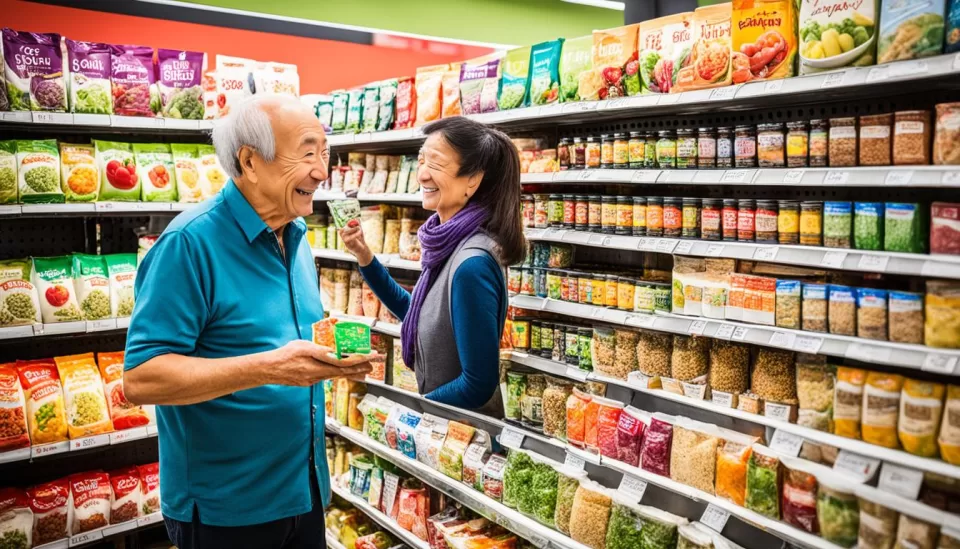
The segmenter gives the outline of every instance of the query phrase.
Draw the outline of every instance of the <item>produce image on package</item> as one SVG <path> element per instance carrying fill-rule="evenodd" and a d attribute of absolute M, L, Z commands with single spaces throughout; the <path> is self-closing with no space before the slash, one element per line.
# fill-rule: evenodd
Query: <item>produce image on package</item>
<path fill-rule="evenodd" d="M 794 60 L 797 50 L 796 10 L 794 0 L 733 0 L 732 29 L 733 54 L 732 59 L 733 83 L 738 84 L 754 80 L 777 79 L 795 76 Z"/>
<path fill-rule="evenodd" d="M 641 92 L 637 46 L 638 36 L 638 25 L 634 24 L 601 31 L 593 31 L 593 69 L 602 79 L 603 86 L 598 93 L 598 98 L 602 100 L 637 95 Z"/>
<path fill-rule="evenodd" d="M 24 32 L 4 27 L 2 34 L 2 47 L 4 54 L 4 75 L 9 106 L 11 111 L 42 111 L 65 112 L 67 108 L 67 89 L 61 39 L 60 34 Z"/>
<path fill-rule="evenodd" d="M 800 74 L 805 74 L 848 66 L 868 66 L 876 63 L 878 0 L 860 2 L 855 5 L 844 1 L 822 2 L 815 0 L 802 0 L 800 4 L 799 21 L 799 36 Z"/>

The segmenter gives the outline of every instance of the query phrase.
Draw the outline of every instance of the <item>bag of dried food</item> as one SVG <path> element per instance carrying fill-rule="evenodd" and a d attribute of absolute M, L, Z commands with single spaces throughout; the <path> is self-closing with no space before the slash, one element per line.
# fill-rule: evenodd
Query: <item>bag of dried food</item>
<path fill-rule="evenodd" d="M 458 481 L 462 481 L 463 459 L 465 452 L 476 432 L 475 428 L 466 424 L 454 421 L 449 421 L 447 431 L 447 435 L 438 456 L 438 470 L 449 477 Z"/>
<path fill-rule="evenodd" d="M 16 140 L 17 177 L 20 201 L 25 204 L 38 203 L 62 203 L 66 200 L 61 184 L 61 173 L 60 158 L 56 140 Z"/>
<path fill-rule="evenodd" d="M 569 523 L 570 535 L 572 539 L 593 549 L 605 549 L 607 529 L 611 511 L 612 501 L 609 491 L 599 484 L 583 478 L 575 494 Z"/>
<path fill-rule="evenodd" d="M 903 383 L 897 427 L 899 440 L 904 450 L 915 455 L 926 457 L 936 457 L 938 452 L 936 441 L 937 430 L 940 425 L 940 421 L 945 391 L 945 386 L 939 383 L 910 379 L 906 379 Z"/>
<path fill-rule="evenodd" d="M 954 465 L 960 465 L 960 385 L 948 385 L 946 389 L 946 397 L 942 422 L 938 438 L 938 444 L 942 459 Z"/>
<path fill-rule="evenodd" d="M 505 414 L 505 418 L 520 421 L 522 412 L 521 407 L 521 400 L 525 392 L 526 387 L 527 377 L 525 373 L 516 371 L 508 371 L 506 374 L 506 382 L 504 386 L 504 393 L 503 397 Z"/>
<path fill-rule="evenodd" d="M 30 507 L 27 493 L 21 489 L 11 488 L 0 488 L 0 545 L 12 549 L 26 549 L 32 547 L 33 531 L 33 512 Z"/>
<path fill-rule="evenodd" d="M 637 345 L 639 340 L 639 333 L 634 330 L 618 328 L 614 330 L 615 334 L 615 347 L 613 373 L 616 378 L 625 380 L 629 373 L 638 369 Z"/>
<path fill-rule="evenodd" d="M 748 461 L 745 486 L 746 492 L 744 503 L 746 508 L 776 520 L 780 518 L 779 494 L 780 482 L 780 461 L 777 453 L 764 445 L 756 443 L 752 445 L 752 453 Z"/>
<path fill-rule="evenodd" d="M 567 442 L 577 447 L 583 448 L 585 436 L 587 407 L 593 397 L 577 388 L 574 388 L 571 393 L 566 402 L 566 436 Z"/>
<path fill-rule="evenodd" d="M 154 51 L 150 46 L 114 45 L 111 48 L 112 58 L 111 77 L 114 114 L 126 116 L 142 116 L 153 117 L 160 111 L 161 103 L 158 90 L 156 86 L 156 73 L 153 61 Z M 221 106 L 221 116 L 227 115 Z M 246 79 L 236 78 L 239 82 Z M 218 70 L 218 77 L 222 74 Z"/>
<path fill-rule="evenodd" d="M 710 339 L 705 337 L 695 336 L 673 335 L 673 348 L 671 362 L 671 377 L 680 381 L 705 383 L 708 370 Z"/>
<path fill-rule="evenodd" d="M 69 478 L 72 500 L 72 515 L 71 536 L 106 526 L 109 522 L 112 493 L 109 477 L 105 472 L 86 472 L 72 475 Z"/>
<path fill-rule="evenodd" d="M 18 373 L 13 362 L 9 364 L 0 364 L 0 417 L 4 429 L 0 433 L 0 452 L 4 452 L 29 447 L 30 443 L 27 426 L 24 395 Z M 0 516 L 4 504 L 0 500 Z"/>
<path fill-rule="evenodd" d="M 525 390 L 520 400 L 521 408 L 521 420 L 523 424 L 536 429 L 541 428 L 543 421 L 543 412 L 542 399 L 546 386 L 546 376 L 539 374 L 530 374 L 526 376 Z M 519 323 L 515 321 L 513 326 L 517 326 Z"/>
<path fill-rule="evenodd" d="M 517 449 L 509 449 L 503 474 L 503 504 L 511 508 L 517 508 L 521 499 L 528 497 L 532 490 L 531 486 L 533 474 L 534 461 L 528 452 Z"/>
<path fill-rule="evenodd" d="M 857 333 L 858 337 L 877 340 L 887 340 L 887 291 L 870 288 L 857 288 Z"/>
<path fill-rule="evenodd" d="M 570 382 L 559 378 L 547 377 L 547 386 L 543 393 L 542 399 L 543 421 L 543 431 L 544 435 L 564 440 L 566 439 L 566 404 L 569 397 L 572 393 L 573 387 Z"/>
<path fill-rule="evenodd" d="M 905 380 L 901 375 L 876 372 L 869 372 L 866 377 L 864 388 L 862 410 L 862 439 L 866 442 L 889 448 L 899 448 L 899 442 L 897 436 L 897 423 L 900 404 L 901 391 Z"/>
<path fill-rule="evenodd" d="M 466 485 L 473 487 L 477 491 L 483 491 L 482 474 L 482 470 L 490 455 L 491 449 L 491 445 L 490 438 L 487 432 L 482 430 L 477 430 L 473 439 L 466 451 L 463 457 L 463 462 L 461 482 Z"/>
<path fill-rule="evenodd" d="M 45 360 L 21 361 L 16 362 L 17 370 L 24 393 L 30 436 L 33 445 L 37 445 L 65 441 L 68 437 L 68 430 L 64 408 L 63 391 L 56 365 L 50 358 Z"/>
<path fill-rule="evenodd" d="M 671 375 L 671 360 L 673 353 L 673 336 L 669 334 L 644 330 L 639 333 L 637 348 L 638 370 L 643 374 L 652 378 Z"/>
<path fill-rule="evenodd" d="M 651 414 L 628 405 L 622 412 L 617 425 L 616 440 L 617 454 L 615 458 L 620 461 L 635 467 L 639 466 L 642 439 L 651 419 Z"/>
<path fill-rule="evenodd" d="M 819 355 L 812 355 L 798 352 L 796 362 L 796 378 L 797 396 L 799 407 L 797 424 L 826 432 L 831 432 L 832 409 L 835 397 L 834 392 L 835 381 L 833 370 L 826 362 L 826 357 Z"/>
<path fill-rule="evenodd" d="M 715 548 L 719 549 L 721 545 L 715 545 L 714 541 L 715 537 L 720 537 L 719 535 L 713 536 L 708 528 L 699 523 L 693 523 L 678 527 L 678 538 L 677 549 L 711 549 Z"/>
<path fill-rule="evenodd" d="M 939 533 L 939 526 L 916 517 L 902 513 L 899 517 L 895 547 L 899 548 L 935 549 Z M 918 514 L 923 511 L 918 509 Z"/>
<path fill-rule="evenodd" d="M 34 279 L 38 292 L 42 297 L 40 304 L 41 315 L 45 323 L 69 322 L 84 320 L 83 312 L 79 306 L 73 278 L 74 268 L 73 261 L 71 256 L 34 258 Z"/>
<path fill-rule="evenodd" d="M 923 295 L 919 293 L 896 291 L 890 290 L 888 294 L 888 300 L 889 340 L 895 342 L 923 344 L 923 325 L 924 321 L 923 302 Z"/>
<path fill-rule="evenodd" d="M 501 454 L 494 454 L 487 460 L 482 472 L 483 494 L 498 502 L 501 501 L 504 490 L 504 475 L 506 467 L 506 460 Z"/>
<path fill-rule="evenodd" d="M 618 456 L 617 438 L 618 426 L 624 406 L 622 402 L 601 397 L 594 397 L 593 402 L 598 405 L 597 414 L 596 430 L 597 434 L 597 447 L 601 455 L 608 458 L 616 459 Z"/>
<path fill-rule="evenodd" d="M 18 190 L 17 173 L 18 163 L 16 157 L 16 141 L 10 140 L 5 141 L 0 141 L 0 204 L 13 204 L 18 202 Z M 0 86 L 0 95 L 2 95 L 2 86 Z"/>
<path fill-rule="evenodd" d="M 856 289 L 848 286 L 836 285 L 831 284 L 828 289 L 828 310 L 829 330 L 831 334 L 852 336 L 856 334 Z"/>
<path fill-rule="evenodd" d="M 65 49 L 60 35 L 53 33 L 33 33 L 4 28 L 2 32 L 3 40 L 5 85 L 11 111 L 46 111 L 65 112 L 67 108 L 67 88 L 65 80 L 67 69 L 64 65 L 63 55 Z"/>
<path fill-rule="evenodd" d="M 554 524 L 557 530 L 567 535 L 570 533 L 570 524 L 573 502 L 581 481 L 587 479 L 587 474 L 585 471 L 565 466 L 561 466 L 557 471 L 558 475 L 557 482 L 557 494 L 554 520 Z"/>
<path fill-rule="evenodd" d="M 596 399 L 603 398 L 594 394 L 592 399 L 587 402 L 584 412 L 584 435 L 583 444 L 586 450 L 595 454 L 599 454 L 598 437 L 598 424 L 601 401 Z"/>
<path fill-rule="evenodd" d="M 147 425 L 150 421 L 149 417 L 141 406 L 132 404 L 124 395 L 122 381 L 124 358 L 124 351 L 118 352 L 97 353 L 97 362 L 101 375 L 112 422 L 115 429 L 120 430 Z"/>
<path fill-rule="evenodd" d="M 960 347 L 960 284 L 954 281 L 928 280 L 926 284 L 925 305 L 924 344 L 931 347 L 954 348 Z"/>
<path fill-rule="evenodd" d="M 678 539 L 678 528 L 689 523 L 687 519 L 672 514 L 654 507 L 640 505 L 640 517 L 644 524 L 641 534 L 641 547 L 652 549 L 670 549 L 676 546 Z"/>
<path fill-rule="evenodd" d="M 96 163 L 94 146 L 85 144 L 74 144 L 60 143 L 61 182 L 66 202 L 91 202 L 97 199 L 100 187 L 100 173 Z"/>
<path fill-rule="evenodd" d="M 642 469 L 663 476 L 670 476 L 671 449 L 675 417 L 660 413 L 654 413 L 651 419 L 649 427 L 644 435 L 641 447 L 641 454 L 640 465 Z"/>
<path fill-rule="evenodd" d="M 641 533 L 645 523 L 641 516 L 641 510 L 639 505 L 627 499 L 623 494 L 618 493 L 614 496 L 606 535 L 606 549 L 630 549 L 643 547 Z"/>
<path fill-rule="evenodd" d="M 818 487 L 817 496 L 817 515 L 821 537 L 828 541 L 844 547 L 853 547 L 857 542 L 859 531 L 859 508 L 857 498 L 855 494 L 856 486 L 848 482 L 842 477 L 829 471 L 824 471 L 817 474 Z"/>
<path fill-rule="evenodd" d="M 724 440 L 719 446 L 716 459 L 716 475 L 715 494 L 741 506 L 745 504 L 747 470 L 749 461 L 752 454 L 752 445 L 756 442 L 756 438 L 740 433 L 723 430 Z"/>
<path fill-rule="evenodd" d="M 56 363 L 63 386 L 67 422 L 70 438 L 78 438 L 108 432 L 114 429 L 109 414 L 103 390 L 103 383 L 92 353 L 87 354 L 56 357 Z"/>
<path fill-rule="evenodd" d="M 817 518 L 817 478 L 805 460 L 783 456 L 781 460 L 783 467 L 782 512 L 784 522 L 807 532 L 817 534 L 819 526 Z"/>
<path fill-rule="evenodd" d="M 173 158 L 169 144 L 160 143 L 136 143 L 132 145 L 137 167 L 137 174 L 141 183 L 141 200 L 145 202 L 176 202 L 178 197 Z"/>
<path fill-rule="evenodd" d="M 899 516 L 898 512 L 886 506 L 889 496 L 884 492 L 869 486 L 860 486 L 855 490 L 858 497 L 859 516 L 858 539 L 858 546 L 880 549 L 893 549 L 896 535 Z"/>
<path fill-rule="evenodd" d="M 618 377 L 618 369 L 615 357 L 616 349 L 616 336 L 613 327 L 597 326 L 593 330 L 593 335 L 591 343 L 591 354 L 593 362 L 593 369 L 597 372 L 614 377 Z"/>
<path fill-rule="evenodd" d="M 70 535 L 68 521 L 70 510 L 70 484 L 67 478 L 57 480 L 31 487 L 27 491 L 29 505 L 33 513 L 33 547 L 39 546 L 66 538 Z"/>
<path fill-rule="evenodd" d="M 427 540 L 427 520 L 429 512 L 429 492 L 417 479 L 407 479 L 400 491 L 398 504 L 399 510 L 396 522 L 401 527 L 409 531 L 422 540 Z"/>
<path fill-rule="evenodd" d="M 827 313 L 828 309 L 827 304 L 827 290 L 828 286 L 823 284 L 808 284 L 804 283 L 802 286 L 802 300 L 801 323 L 803 331 L 808 331 L 826 333 L 828 330 Z"/>
<path fill-rule="evenodd" d="M 138 518 L 140 514 L 140 503 L 141 491 L 139 474 L 135 466 L 109 472 L 109 479 L 113 494 L 110 506 L 110 524 L 118 524 Z"/>
<path fill-rule="evenodd" d="M 73 266 L 73 283 L 77 293 L 77 299 L 83 312 L 83 317 L 87 320 L 98 320 L 110 317 L 112 307 L 109 292 L 109 282 L 104 256 L 83 254 L 74 254 L 72 258 Z"/>
<path fill-rule="evenodd" d="M 753 372 L 751 390 L 755 394 L 766 401 L 791 404 L 796 402 L 797 396 L 795 378 L 796 380 L 795 356 L 794 352 L 765 348 L 761 348 L 758 353 Z"/>
<path fill-rule="evenodd" d="M 41 320 L 41 310 L 37 290 L 32 281 L 33 264 L 30 259 L 9 259 L 0 261 L 0 327 L 35 324 L 39 324 Z"/>
<path fill-rule="evenodd" d="M 708 493 L 713 494 L 714 490 L 716 471 L 716 460 L 717 450 L 722 436 L 718 428 L 714 425 L 699 422 L 683 417 L 678 417 L 674 427 L 672 447 L 670 457 L 670 477 L 674 480 Z"/>
<path fill-rule="evenodd" d="M 847 367 L 838 367 L 833 410 L 833 433 L 840 436 L 857 439 L 861 437 L 861 425 L 863 390 L 866 377 L 866 371 L 859 369 Z"/>
<path fill-rule="evenodd" d="M 141 495 L 141 512 L 143 516 L 159 512 L 161 507 L 159 477 L 159 464 L 156 463 L 137 466 L 140 477 Z"/>
<path fill-rule="evenodd" d="M 747 390 L 749 377 L 750 355 L 750 349 L 747 345 L 736 342 L 721 340 L 715 340 L 710 343 L 709 362 L 709 384 L 712 390 L 737 395 Z"/>

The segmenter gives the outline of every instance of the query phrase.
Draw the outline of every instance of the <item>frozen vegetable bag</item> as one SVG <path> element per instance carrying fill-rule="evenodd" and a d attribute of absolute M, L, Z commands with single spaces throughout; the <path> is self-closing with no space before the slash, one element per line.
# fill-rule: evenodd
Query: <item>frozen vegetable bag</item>
<path fill-rule="evenodd" d="M 67 202 L 91 202 L 96 200 L 100 190 L 100 174 L 96 164 L 94 146 L 86 144 L 74 144 L 60 143 L 61 171 L 61 178 L 62 188 Z"/>
<path fill-rule="evenodd" d="M 593 74 L 592 56 L 593 40 L 592 34 L 573 39 L 569 39 L 564 41 L 559 62 L 560 84 L 560 101 L 567 102 L 598 98 L 599 85 L 591 87 L 589 83 Z M 587 83 L 581 84 L 585 79 Z"/>
<path fill-rule="evenodd" d="M 139 178 L 142 183 L 141 192 L 141 199 L 146 202 L 175 202 L 177 198 L 177 188 L 175 177 L 174 166 L 170 146 L 164 143 L 150 144 L 137 143 L 133 145 Z"/>
<path fill-rule="evenodd" d="M 11 111 L 48 111 L 65 112 L 67 108 L 65 73 L 60 35 L 52 33 L 39 33 L 23 32 L 5 28 L 2 32 L 6 87 Z"/>
<path fill-rule="evenodd" d="M 207 58 L 206 53 L 164 49 L 157 49 L 158 67 L 158 86 L 162 106 L 161 115 L 168 118 L 196 120 L 204 120 L 203 90 L 201 84 L 203 74 L 206 70 Z"/>
<path fill-rule="evenodd" d="M 498 96 L 498 105 L 500 110 L 506 110 L 520 107 L 525 104 L 530 70 L 530 58 L 531 46 L 526 46 L 507 51 L 503 61 L 503 67 Z"/>
<path fill-rule="evenodd" d="M 16 142 L 11 140 L 9 141 L 0 141 L 0 204 L 9 204 L 16 203 L 18 199 L 17 166 L 16 151 Z"/>
<path fill-rule="evenodd" d="M 538 44 L 532 47 L 530 55 L 530 79 L 529 102 L 533 105 L 543 105 L 555 102 L 559 99 L 559 62 L 562 46 L 563 38 Z"/>
<path fill-rule="evenodd" d="M 20 201 L 26 204 L 33 203 L 64 203 L 64 195 L 60 183 L 60 159 L 57 147 L 56 140 L 17 140 L 17 148 L 18 178 Z"/>
<path fill-rule="evenodd" d="M 101 43 L 77 41 L 66 39 L 69 69 L 70 111 L 76 113 L 99 114 L 112 114 L 112 101 L 110 75 L 111 69 L 111 51 L 109 45 Z"/>
<path fill-rule="evenodd" d="M 801 75 L 848 66 L 867 66 L 875 63 L 878 0 L 868 0 L 856 3 L 839 1 L 823 2 L 816 0 L 801 0 L 799 11 L 799 51 L 800 59 L 799 68 Z"/>

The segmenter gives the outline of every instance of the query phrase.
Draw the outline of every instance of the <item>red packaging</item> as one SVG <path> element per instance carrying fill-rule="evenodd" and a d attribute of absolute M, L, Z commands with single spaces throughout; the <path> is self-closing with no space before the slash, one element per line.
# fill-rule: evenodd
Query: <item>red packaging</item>
<path fill-rule="evenodd" d="M 25 545 L 18 545 L 14 542 L 10 547 L 30 547 L 32 539 L 32 511 L 30 510 L 28 496 L 23 490 L 11 488 L 1 488 L 0 493 L 0 529 L 3 533 L 0 539 L 8 537 L 14 532 L 18 532 L 25 541 Z"/>
<path fill-rule="evenodd" d="M 416 117 L 416 107 L 417 103 L 416 98 L 415 79 L 411 77 L 398 78 L 398 85 L 396 97 L 396 112 L 394 129 L 401 129 L 413 127 Z"/>
<path fill-rule="evenodd" d="M 960 203 L 933 202 L 931 206 L 930 245 L 931 253 L 956 255 L 960 254 Z"/>
<path fill-rule="evenodd" d="M 87 472 L 70 475 L 69 480 L 73 503 L 73 515 L 71 533 L 73 535 L 104 527 L 109 524 L 112 490 L 109 477 L 105 472 Z"/>
<path fill-rule="evenodd" d="M 628 406 L 620 416 L 617 428 L 616 438 L 617 442 L 617 454 L 616 459 L 632 466 L 639 466 L 640 451 L 642 438 L 650 417 L 636 408 Z"/>
<path fill-rule="evenodd" d="M 595 397 L 586 404 L 584 412 L 584 445 L 587 450 L 595 453 L 599 453 L 598 438 L 598 418 L 600 409 L 599 397 Z"/>
<path fill-rule="evenodd" d="M 657 414 L 651 420 L 650 425 L 643 437 L 641 448 L 641 468 L 647 471 L 664 476 L 670 477 L 670 461 L 673 431 L 673 425 L 663 419 L 659 419 Z"/>
<path fill-rule="evenodd" d="M 422 540 L 426 541 L 428 538 L 427 526 L 426 526 L 429 509 L 429 498 L 426 488 L 404 488 L 400 491 L 398 506 L 399 510 L 396 520 L 401 527 L 409 531 Z"/>
<path fill-rule="evenodd" d="M 619 402 L 604 398 L 596 397 L 593 401 L 598 403 L 599 408 L 597 418 L 597 442 L 600 454 L 605 457 L 616 459 L 618 457 L 617 436 L 617 429 L 624 405 Z"/>
<path fill-rule="evenodd" d="M 11 364 L 0 364 L 0 428 L 0 452 L 8 451 L 23 448 L 30 446 L 30 440 L 27 429 L 25 405 L 25 401 L 18 374 L 15 365 Z"/>
<path fill-rule="evenodd" d="M 443 532 L 438 528 L 438 524 L 448 528 L 467 522 L 460 518 L 460 512 L 455 508 L 449 507 L 434 515 L 428 519 L 427 527 L 428 533 L 428 541 L 431 549 L 448 549 L 443 536 Z"/>
<path fill-rule="evenodd" d="M 737 240 L 738 230 L 738 209 L 736 205 L 724 204 L 722 211 L 722 240 L 733 241 Z"/>
<path fill-rule="evenodd" d="M 591 400 L 591 396 L 582 392 L 577 389 L 573 389 L 572 394 L 567 398 L 566 415 L 566 434 L 568 443 L 578 447 L 583 447 L 585 436 L 585 417 L 587 410 L 587 406 Z"/>
<path fill-rule="evenodd" d="M 140 478 L 141 496 L 141 514 L 145 516 L 160 511 L 159 465 L 157 462 L 152 464 L 142 465 L 137 467 Z"/>
<path fill-rule="evenodd" d="M 113 493 L 113 499 L 111 504 L 110 523 L 117 524 L 131 520 L 140 516 L 140 507 L 141 495 L 140 478 L 138 469 L 134 466 L 129 468 L 113 471 L 109 473 L 110 482 Z"/>
<path fill-rule="evenodd" d="M 818 525 L 816 501 L 817 491 L 817 478 L 811 474 L 798 469 L 791 469 L 788 465 L 785 469 L 784 481 L 782 489 L 782 513 L 784 521 L 807 532 L 818 534 Z M 784 460 L 785 466 L 788 460 Z"/>
<path fill-rule="evenodd" d="M 68 521 L 70 488 L 69 481 L 65 478 L 33 487 L 27 490 L 29 505 L 34 514 L 33 527 L 33 547 L 66 538 L 68 534 L 67 525 Z"/>

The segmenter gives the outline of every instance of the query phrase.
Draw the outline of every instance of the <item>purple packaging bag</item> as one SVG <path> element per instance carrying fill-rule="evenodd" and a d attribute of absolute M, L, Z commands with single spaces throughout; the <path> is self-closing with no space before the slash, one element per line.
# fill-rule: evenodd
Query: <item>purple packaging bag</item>
<path fill-rule="evenodd" d="M 101 43 L 77 41 L 66 39 L 69 72 L 70 112 L 90 114 L 112 114 L 112 96 L 110 79 L 111 67 L 111 50 L 109 45 Z"/>
<path fill-rule="evenodd" d="M 67 107 L 66 87 L 64 76 L 63 55 L 61 49 L 61 35 L 52 33 L 34 33 L 17 31 L 4 27 L 2 34 L 4 57 L 4 73 L 10 109 L 16 111 L 44 111 L 65 112 Z"/>
<path fill-rule="evenodd" d="M 461 105 L 462 114 L 466 115 L 498 111 L 497 98 L 497 93 L 499 85 L 499 58 L 489 59 L 485 57 L 477 60 L 465 62 L 461 67 L 460 83 Z"/>
<path fill-rule="evenodd" d="M 195 120 L 202 120 L 204 116 L 203 92 L 201 84 L 202 76 L 206 69 L 206 53 L 163 49 L 158 49 L 158 84 L 162 107 L 161 113 L 164 117 Z"/>
<path fill-rule="evenodd" d="M 114 114 L 128 116 L 141 116 L 154 117 L 159 110 L 159 95 L 155 83 L 156 78 L 153 60 L 153 49 L 147 46 L 121 45 L 112 45 L 111 50 L 111 76 Z"/>

